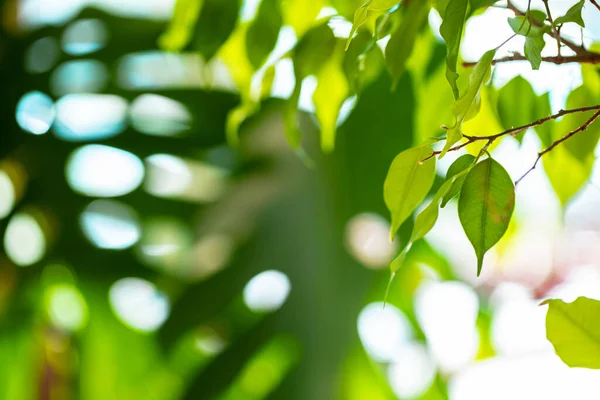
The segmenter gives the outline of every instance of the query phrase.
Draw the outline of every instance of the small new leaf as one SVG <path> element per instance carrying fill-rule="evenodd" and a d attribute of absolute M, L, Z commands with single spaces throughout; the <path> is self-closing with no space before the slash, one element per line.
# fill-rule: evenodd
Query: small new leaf
<path fill-rule="evenodd" d="M 572 22 L 576 23 L 582 27 L 586 27 L 581 14 L 582 13 L 582 9 L 585 3 L 585 0 L 581 0 L 569 9 L 565 15 L 558 18 L 554 21 L 556 26 L 559 26 L 563 24 L 568 22 Z"/>
<path fill-rule="evenodd" d="M 487 159 L 477 164 L 468 174 L 463 185 L 458 204 L 458 213 L 461 224 L 469 240 L 473 246 L 477 257 L 477 276 L 480 275 L 485 253 L 499 241 L 506 231 L 513 212 L 515 200 L 514 187 L 512 180 L 504 168 L 497 162 L 491 158 Z"/>
<path fill-rule="evenodd" d="M 522 16 L 519 17 L 509 18 L 508 22 L 514 32 L 525 37 L 524 54 L 534 70 L 538 70 L 540 66 L 542 59 L 541 53 L 545 45 L 544 34 L 552 29 L 548 26 L 536 27 L 532 25 L 528 17 Z M 530 18 L 535 18 L 531 15 Z"/>
<path fill-rule="evenodd" d="M 600 318 L 600 302 L 584 297 L 580 297 L 571 303 L 566 303 L 561 300 L 556 299 L 544 301 L 549 306 L 546 318 L 546 331 L 547 338 L 553 345 L 556 353 L 564 363 L 571 367 L 578 367 L 600 369 Z"/>
<path fill-rule="evenodd" d="M 455 116 L 455 123 L 448 131 L 445 145 L 440 155 L 440 158 L 444 156 L 449 149 L 462 138 L 462 124 L 476 116 L 480 109 L 480 90 L 483 84 L 487 82 L 491 74 L 491 64 L 497 49 L 486 51 L 474 67 L 471 73 L 470 78 L 469 85 L 466 92 L 457 100 L 453 106 L 452 110 Z"/>
<path fill-rule="evenodd" d="M 460 157 L 454 161 L 448 169 L 446 176 L 446 181 L 453 181 L 451 186 L 447 192 L 443 195 L 441 203 L 441 207 L 444 208 L 447 203 L 454 197 L 459 193 L 466 178 L 466 174 L 461 174 L 459 178 L 454 181 L 452 178 L 469 168 L 473 163 L 475 159 L 474 155 L 465 154 Z"/>
<path fill-rule="evenodd" d="M 384 183 L 384 199 L 387 207 L 390 211 L 391 215 L 391 228 L 390 235 L 392 239 L 402 223 L 410 216 L 420 203 L 424 200 L 432 185 L 435 177 L 435 158 L 431 158 L 423 162 L 422 160 L 431 154 L 432 150 L 429 146 L 423 146 L 405 150 L 395 157 L 390 167 Z"/>

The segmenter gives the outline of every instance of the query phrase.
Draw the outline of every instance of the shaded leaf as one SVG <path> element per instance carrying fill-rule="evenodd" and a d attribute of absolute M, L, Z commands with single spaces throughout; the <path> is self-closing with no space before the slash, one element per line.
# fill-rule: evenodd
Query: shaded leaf
<path fill-rule="evenodd" d="M 233 32 L 239 12 L 240 6 L 240 0 L 203 0 L 204 4 L 194 31 L 193 47 L 208 61 L 217 53 Z"/>
<path fill-rule="evenodd" d="M 556 26 L 561 25 L 565 23 L 572 22 L 576 23 L 582 27 L 586 27 L 581 14 L 583 7 L 585 3 L 585 0 L 581 0 L 571 7 L 564 16 L 556 18 L 554 22 Z"/>
<path fill-rule="evenodd" d="M 472 70 L 470 77 L 469 85 L 466 92 L 455 103 L 452 109 L 455 119 L 454 125 L 448 129 L 446 143 L 439 157 L 443 157 L 448 150 L 462 138 L 462 124 L 467 121 L 475 117 L 479 111 L 480 107 L 480 90 L 482 85 L 489 79 L 491 72 L 491 63 L 495 54 L 496 50 L 494 49 L 486 52 L 477 63 Z"/>
<path fill-rule="evenodd" d="M 498 115 L 503 129 L 509 129 L 527 124 L 537 119 L 535 116 L 536 114 L 537 98 L 529 82 L 521 76 L 518 75 L 500 89 L 498 97 Z M 522 141 L 523 134 L 516 136 L 517 140 Z"/>
<path fill-rule="evenodd" d="M 564 206 L 577 194 L 586 183 L 591 175 L 594 162 L 592 156 L 582 161 L 576 158 L 563 146 L 558 146 L 550 152 L 546 154 L 542 160 L 544 169 L 553 189 L 561 203 Z"/>
<path fill-rule="evenodd" d="M 389 169 L 384 185 L 384 198 L 386 205 L 390 212 L 392 218 L 390 236 L 393 237 L 400 226 L 413 212 L 422 201 L 424 200 L 432 185 L 435 177 L 435 158 L 431 158 L 423 163 L 422 160 L 431 154 L 432 150 L 429 146 L 423 146 L 405 150 L 395 157 Z"/>
<path fill-rule="evenodd" d="M 440 27 L 440 34 L 445 40 L 447 49 L 446 62 L 447 68 L 446 73 L 446 77 L 452 89 L 455 99 L 459 99 L 459 90 L 457 84 L 458 74 L 456 70 L 461 40 L 465 22 L 467 11 L 468 0 L 450 0 L 445 8 L 443 17 L 443 21 Z"/>
<path fill-rule="evenodd" d="M 554 347 L 556 353 L 564 363 L 571 367 L 578 367 L 600 369 L 600 301 L 594 300 L 584 297 L 580 297 L 571 303 L 566 303 L 558 299 L 547 300 L 543 303 L 549 305 L 546 317 L 546 336 Z"/>
<path fill-rule="evenodd" d="M 429 10 L 429 1 L 411 1 L 408 5 L 401 24 L 392 35 L 385 49 L 385 56 L 386 64 L 393 78 L 395 87 L 399 79 L 405 71 L 406 63 L 412 52 L 418 32 L 426 21 Z"/>
<path fill-rule="evenodd" d="M 473 246 L 477 257 L 477 275 L 480 275 L 485 253 L 498 242 L 507 230 L 514 207 L 515 198 L 513 182 L 508 174 L 500 164 L 491 158 L 487 159 L 477 164 L 468 174 L 463 185 L 458 205 L 458 213 L 461 224 L 469 240 Z"/>
<path fill-rule="evenodd" d="M 255 19 L 251 24 L 246 33 L 246 40 L 247 54 L 248 58 L 256 70 L 260 68 L 274 48 L 278 37 L 282 22 L 281 10 L 279 4 L 280 0 L 262 0 L 261 4 L 258 11 Z"/>
<path fill-rule="evenodd" d="M 577 159 L 581 161 L 593 156 L 594 150 L 600 138 L 600 124 L 594 122 L 582 133 L 574 136 L 568 140 L 564 142 L 565 148 Z M 584 85 L 577 88 L 570 93 L 567 100 L 567 108 L 569 109 L 587 106 L 591 104 L 596 104 L 598 98 L 592 94 L 584 82 Z M 590 113 L 577 113 L 566 115 L 557 125 L 557 136 L 563 136 L 583 125 L 590 118 Z"/>
<path fill-rule="evenodd" d="M 453 183 L 449 189 L 446 194 L 443 195 L 441 203 L 442 208 L 454 197 L 459 193 L 466 178 L 466 174 L 461 174 L 458 179 L 452 179 L 454 176 L 459 174 L 467 169 L 472 166 L 475 159 L 473 155 L 468 154 L 464 154 L 458 158 L 452 163 L 448 169 L 446 176 L 446 182 L 453 180 Z"/>

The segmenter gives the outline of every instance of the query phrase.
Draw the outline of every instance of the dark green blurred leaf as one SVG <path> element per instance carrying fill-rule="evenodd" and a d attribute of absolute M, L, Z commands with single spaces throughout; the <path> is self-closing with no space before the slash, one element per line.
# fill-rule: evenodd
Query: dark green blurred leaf
<path fill-rule="evenodd" d="M 481 273 L 482 266 L 485 253 L 499 241 L 507 230 L 512 214 L 515 202 L 514 185 L 509 175 L 500 164 L 491 158 L 487 159 L 477 164 L 468 174 L 463 185 L 458 204 L 458 213 L 461 224 L 469 240 L 474 247 L 477 258 L 477 276 Z"/>
<path fill-rule="evenodd" d="M 233 31 L 240 11 L 240 0 L 203 0 L 204 4 L 198 20 L 194 34 L 193 45 L 207 61 L 211 60 L 221 47 L 227 40 Z"/>
<path fill-rule="evenodd" d="M 255 19 L 251 24 L 246 34 L 246 45 L 248 58 L 255 69 L 260 68 L 274 48 L 282 25 L 282 19 L 280 5 L 280 0 L 262 0 Z"/>
<path fill-rule="evenodd" d="M 537 98 L 529 82 L 520 75 L 512 79 L 510 82 L 500 89 L 498 97 L 498 116 L 504 130 L 525 125 L 537 119 L 536 114 Z M 520 134 L 516 138 L 521 142 L 524 135 Z"/>
<path fill-rule="evenodd" d="M 411 1 L 406 8 L 401 24 L 392 35 L 386 47 L 385 52 L 386 65 L 392 76 L 395 85 L 404 72 L 407 61 L 412 52 L 417 35 L 424 23 L 426 22 L 428 13 L 430 9 L 429 1 L 424 0 L 422 1 Z"/>
<path fill-rule="evenodd" d="M 589 157 L 593 157 L 594 151 L 600 137 L 600 124 L 594 123 L 589 126 L 585 131 L 572 137 L 563 144 L 570 154 L 577 159 L 583 161 Z M 571 92 L 567 100 L 567 109 L 589 106 L 598 102 L 598 98 L 584 85 L 579 87 Z M 556 125 L 557 136 L 563 136 L 583 125 L 590 118 L 590 113 L 576 113 L 567 115 Z"/>

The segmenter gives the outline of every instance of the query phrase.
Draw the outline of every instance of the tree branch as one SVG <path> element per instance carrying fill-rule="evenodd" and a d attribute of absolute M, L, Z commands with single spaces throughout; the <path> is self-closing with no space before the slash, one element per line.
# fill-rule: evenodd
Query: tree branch
<path fill-rule="evenodd" d="M 585 54 L 579 54 L 571 56 L 556 56 L 542 57 L 542 61 L 560 65 L 560 64 L 573 63 L 600 64 L 600 54 L 590 52 Z M 528 60 L 523 55 L 519 54 L 514 54 L 514 55 L 496 59 L 492 61 L 492 65 L 499 63 L 509 62 L 516 61 L 523 61 Z M 474 66 L 477 62 L 463 62 L 463 67 L 470 67 Z"/>
<path fill-rule="evenodd" d="M 560 35 L 560 40 L 564 45 L 568 47 L 572 50 L 577 54 L 587 54 L 591 53 L 582 45 L 579 45 L 561 36 Z M 513 4 L 511 0 L 507 0 L 507 9 L 508 9 L 514 12 L 516 16 L 523 16 L 527 14 L 520 10 Z M 531 18 L 531 22 L 534 26 L 541 27 L 542 25 L 535 20 Z M 594 1 L 596 0 L 591 0 Z"/>
<path fill-rule="evenodd" d="M 549 21 L 555 38 L 557 43 L 557 49 L 558 59 L 562 59 L 561 52 L 561 37 L 559 32 L 555 26 L 554 23 L 549 6 L 548 1 L 549 0 L 542 0 L 545 6 L 547 13 L 548 21 Z"/>
<path fill-rule="evenodd" d="M 535 169 L 541 158 L 557 146 L 562 143 L 569 139 L 578 133 L 586 130 L 600 115 L 600 111 L 597 111 L 582 125 L 578 128 L 570 132 L 566 135 L 559 139 L 555 141 L 543 151 L 539 152 L 537 157 L 533 165 L 530 169 L 526 171 L 524 175 L 519 178 L 515 183 L 516 185 L 522 180 L 531 172 Z"/>
<path fill-rule="evenodd" d="M 598 1 L 595 0 L 590 0 L 590 1 L 600 12 L 600 4 L 596 2 Z"/>
<path fill-rule="evenodd" d="M 486 141 L 490 144 L 497 139 L 503 136 L 515 136 L 527 130 L 527 129 L 541 125 L 551 120 L 555 120 L 566 115 L 591 111 L 597 111 L 592 118 L 582 126 L 584 131 L 600 114 L 600 104 L 597 105 L 565 110 L 561 110 L 557 113 L 537 120 L 527 124 L 509 129 L 496 134 L 484 136 L 472 136 L 463 134 L 463 138 L 468 140 L 456 146 L 450 148 L 448 151 L 457 151 L 472 143 L 479 141 Z M 578 129 L 575 133 L 571 132 L 565 137 L 560 139 L 543 152 L 545 153 L 559 144 L 580 131 Z M 440 154 L 441 154 L 441 151 L 433 151 L 430 155 L 421 161 L 423 162 Z"/>

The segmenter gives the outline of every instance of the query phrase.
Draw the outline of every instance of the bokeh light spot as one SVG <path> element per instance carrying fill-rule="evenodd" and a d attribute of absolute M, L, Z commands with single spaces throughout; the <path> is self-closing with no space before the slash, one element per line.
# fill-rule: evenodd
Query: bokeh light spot
<path fill-rule="evenodd" d="M 141 229 L 135 212 L 131 207 L 119 202 L 108 200 L 96 200 L 88 205 L 81 215 L 80 223 L 85 236 L 95 245 L 100 248 L 111 249 L 124 249 L 129 247 L 136 243 L 139 239 L 141 234 Z"/>
<path fill-rule="evenodd" d="M 51 98 L 45 94 L 37 91 L 26 93 L 19 101 L 16 110 L 16 118 L 17 122 L 21 128 L 33 134 L 38 135 L 47 133 L 54 121 L 56 113 L 54 104 Z"/>
<path fill-rule="evenodd" d="M 16 200 L 16 194 L 14 185 L 9 175 L 4 171 L 0 170 L 0 219 L 4 218 L 9 215 L 13 208 L 15 204 Z"/>
<path fill-rule="evenodd" d="M 170 305 L 167 296 L 156 288 L 153 284 L 145 280 L 137 278 L 126 278 L 118 280 L 110 289 L 109 294 L 109 299 L 112 307 L 115 313 L 124 324 L 136 330 L 143 332 L 151 332 L 156 330 L 164 323 L 168 316 L 170 311 Z"/>
<path fill-rule="evenodd" d="M 58 284 L 51 287 L 47 293 L 47 306 L 49 319 L 54 326 L 69 331 L 76 331 L 83 327 L 87 321 L 87 305 L 82 295 L 73 285 L 67 284 Z"/>
<path fill-rule="evenodd" d="M 16 264 L 20 266 L 29 266 L 41 260 L 45 253 L 47 245 L 44 233 L 39 223 L 32 215 L 25 213 L 20 213 L 14 215 L 10 220 L 6 229 L 4 240 L 4 248 L 9 258 Z"/>
<path fill-rule="evenodd" d="M 65 30 L 62 39 L 63 50 L 68 54 L 73 55 L 82 55 L 92 53 L 99 50 L 105 46 L 107 41 L 107 31 L 103 22 L 97 19 L 81 19 L 70 24 Z"/>
<path fill-rule="evenodd" d="M 53 94 L 60 96 L 72 93 L 92 93 L 101 91 L 106 85 L 108 78 L 108 72 L 105 65 L 101 62 L 97 60 L 75 60 L 63 63 L 56 68 L 52 74 L 50 83 Z"/>
<path fill-rule="evenodd" d="M 408 399 L 419 398 L 431 385 L 435 377 L 436 370 L 435 365 L 428 352 L 427 348 L 423 345 L 419 343 L 412 343 L 407 345 L 402 346 L 397 353 L 388 371 L 388 379 L 395 394 L 402 399 Z"/>
<path fill-rule="evenodd" d="M 154 94 L 143 94 L 134 100 L 131 106 L 130 111 L 131 124 L 134 128 L 143 133 L 160 136 L 172 136 L 180 134 L 187 131 L 191 128 L 192 118 L 191 114 L 183 104 L 167 97 Z"/>
<path fill-rule="evenodd" d="M 397 252 L 398 247 L 396 242 L 390 242 L 389 235 L 390 225 L 385 219 L 376 214 L 368 213 L 355 215 L 346 225 L 345 238 L 346 246 L 351 255 L 361 263 L 367 267 L 374 269 L 386 268 Z"/>
<path fill-rule="evenodd" d="M 37 74 L 46 72 L 50 70 L 58 60 L 59 52 L 58 44 L 56 39 L 51 37 L 44 37 L 33 42 L 27 50 L 25 54 L 25 70 L 30 73 L 35 73 Z"/>
<path fill-rule="evenodd" d="M 365 349 L 370 356 L 377 361 L 386 362 L 392 361 L 401 347 L 405 344 L 410 341 L 414 334 L 409 321 L 402 311 L 392 305 L 388 304 L 384 308 L 382 302 L 376 302 L 368 305 L 360 312 L 357 323 L 359 336 Z"/>
<path fill-rule="evenodd" d="M 106 197 L 120 196 L 131 192 L 141 184 L 144 174 L 144 167 L 142 161 L 131 153 L 112 147 L 101 145 L 86 145 L 76 150 L 70 157 L 67 163 L 66 172 L 68 183 L 75 191 L 89 196 Z"/>
<path fill-rule="evenodd" d="M 103 94 L 92 94 L 81 93 L 77 94 L 69 94 L 58 100 L 56 104 L 57 114 L 57 122 L 54 128 L 56 135 L 63 140 L 74 141 L 87 141 L 108 138 L 121 133 L 126 127 L 127 102 L 119 96 Z"/>
<path fill-rule="evenodd" d="M 291 289 L 291 285 L 287 275 L 279 271 L 273 270 L 267 270 L 253 277 L 246 285 L 243 292 L 244 301 L 248 308 L 255 312 L 271 312 L 277 310 L 283 305 L 287 298 Z"/>

